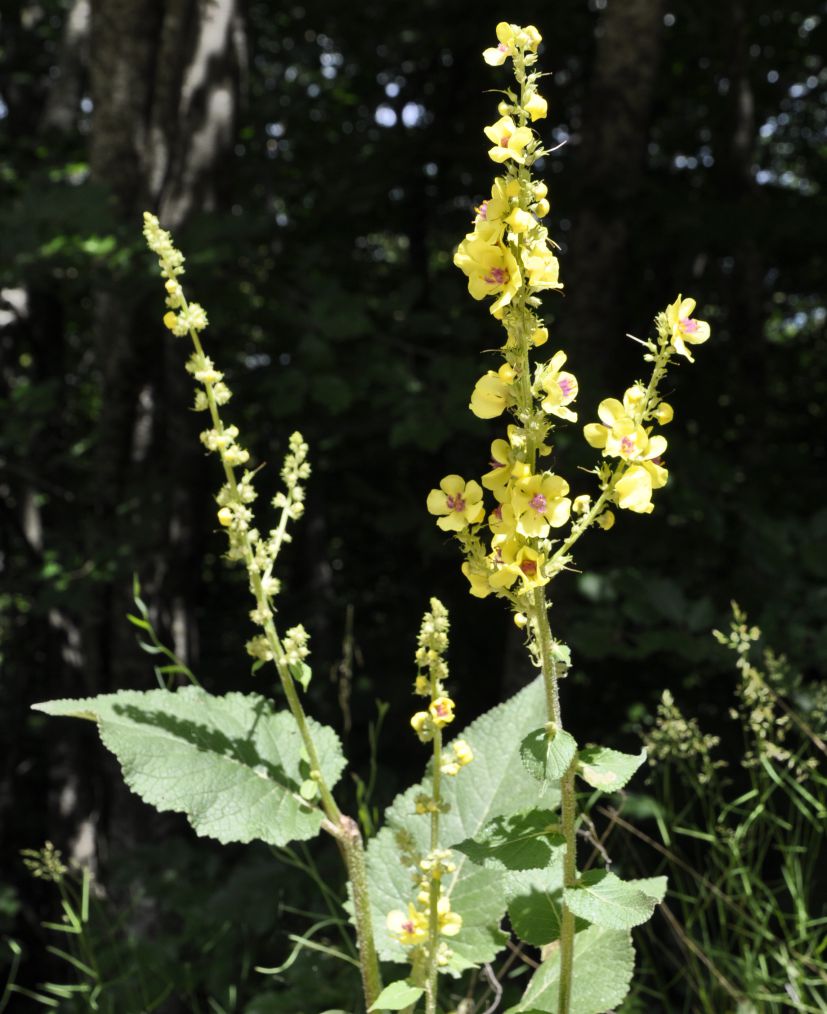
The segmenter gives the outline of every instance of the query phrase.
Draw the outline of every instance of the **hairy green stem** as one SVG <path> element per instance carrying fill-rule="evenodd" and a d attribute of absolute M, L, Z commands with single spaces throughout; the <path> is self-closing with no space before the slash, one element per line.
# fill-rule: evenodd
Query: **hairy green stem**
<path fill-rule="evenodd" d="M 438 905 L 440 897 L 440 878 L 435 876 L 432 866 L 430 883 L 426 996 L 426 1014 L 436 1014 L 437 1007 L 438 973 L 437 951 L 439 932 L 439 918 Z M 432 854 L 439 848 L 439 827 L 441 792 L 441 769 L 442 735 L 441 727 L 437 726 L 433 738 L 432 794 L 430 820 L 430 850 Z M 431 680 L 431 701 L 435 701 L 437 694 L 436 679 Z"/>
<path fill-rule="evenodd" d="M 544 591 L 538 587 L 534 596 L 534 616 L 540 647 L 542 670 L 548 708 L 548 720 L 554 723 L 556 733 L 563 729 L 559 697 L 559 675 L 553 653 L 552 640 Z M 563 888 L 576 886 L 577 877 L 576 856 L 576 835 L 575 758 L 561 780 L 561 822 L 563 836 L 565 840 Z M 558 1001 L 558 1014 L 569 1014 L 571 999 L 574 938 L 574 916 L 563 900 L 562 907 L 560 939 L 560 971 Z"/>
<path fill-rule="evenodd" d="M 362 837 L 356 822 L 341 812 L 323 775 L 317 749 L 276 628 L 270 603 L 262 585 L 261 576 L 255 566 L 252 547 L 247 537 L 244 547 L 244 560 L 257 606 L 266 617 L 263 628 L 289 708 L 298 728 L 310 767 L 311 778 L 316 782 L 326 820 L 323 827 L 337 840 L 353 893 L 354 916 L 360 965 L 366 1008 L 373 1004 L 383 988 L 374 939 L 364 852 Z M 211 383 L 204 382 L 212 424 L 219 434 L 224 431 Z M 222 458 L 225 477 L 234 493 L 238 488 L 234 468 Z M 281 516 L 278 532 L 279 544 L 283 538 L 287 519 L 286 509 Z M 190 335 L 197 353 L 203 355 L 203 349 L 195 330 Z"/>

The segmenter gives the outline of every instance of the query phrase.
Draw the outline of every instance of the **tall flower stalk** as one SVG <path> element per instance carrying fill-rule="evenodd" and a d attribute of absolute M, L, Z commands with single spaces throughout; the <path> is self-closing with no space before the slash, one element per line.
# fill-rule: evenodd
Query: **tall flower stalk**
<path fill-rule="evenodd" d="M 502 22 L 496 28 L 498 45 L 483 52 L 486 63 L 498 67 L 511 60 L 516 87 L 506 88 L 498 107 L 499 119 L 483 130 L 490 143 L 489 158 L 503 168 L 493 181 L 491 196 L 477 207 L 472 229 L 460 243 L 453 260 L 468 278 L 469 293 L 477 300 L 492 298 L 490 312 L 506 330 L 498 368 L 487 370 L 473 388 L 469 408 L 481 420 L 511 415 L 505 434 L 491 443 L 490 468 L 478 481 L 448 474 L 428 496 L 427 505 L 442 530 L 454 533 L 463 552 L 462 570 L 475 597 L 499 596 L 509 602 L 517 626 L 525 631 L 527 648 L 545 683 L 548 743 L 564 732 L 559 685 L 569 666 L 569 650 L 553 636 L 548 617 L 548 584 L 571 565 L 573 545 L 592 527 L 608 530 L 615 524 L 615 508 L 645 515 L 653 510 L 652 493 L 666 484 L 666 438 L 653 430 L 672 421 L 673 409 L 660 398 L 659 385 L 675 354 L 692 361 L 690 346 L 708 340 L 709 325 L 692 317 L 695 301 L 679 297 L 655 319 L 656 339 L 642 341 L 649 379 L 632 383 L 621 399 L 607 398 L 598 405 L 598 421 L 584 426 L 585 441 L 602 455 L 592 471 L 597 490 L 574 494 L 568 481 L 550 465 L 555 427 L 578 420 L 572 407 L 580 391 L 576 377 L 564 369 L 568 356 L 562 349 L 532 366 L 532 352 L 548 342 L 549 331 L 539 313 L 543 291 L 562 290 L 556 248 L 545 222 L 550 211 L 547 186 L 531 172 L 538 159 L 549 154 L 532 125 L 547 116 L 547 103 L 538 88 L 542 75 L 534 69 L 541 37 L 535 26 L 522 27 Z M 578 759 L 573 744 L 571 761 L 560 776 L 562 829 L 564 840 L 563 891 L 577 888 L 576 831 L 578 820 L 575 787 Z M 571 1005 L 575 918 L 564 899 L 562 905 L 558 1010 L 565 1014 Z M 486 510 L 484 489 L 493 496 L 494 506 Z"/>
<path fill-rule="evenodd" d="M 412 981 L 425 989 L 426 1014 L 437 1014 L 438 971 L 449 962 L 451 951 L 442 937 L 452 937 L 461 931 L 462 917 L 451 910 L 450 897 L 443 889 L 443 878 L 456 870 L 450 850 L 440 849 L 440 816 L 444 808 L 441 790 L 442 777 L 455 777 L 473 758 L 470 748 L 464 740 L 456 739 L 446 749 L 443 745 L 443 729 L 454 720 L 454 703 L 444 685 L 449 672 L 445 656 L 448 645 L 449 618 L 446 609 L 438 599 L 432 598 L 420 630 L 415 658 L 418 670 L 413 692 L 427 699 L 427 708 L 416 712 L 411 720 L 411 725 L 421 742 L 432 744 L 431 792 L 421 794 L 416 801 L 416 812 L 430 815 L 429 850 L 425 856 L 411 855 L 407 857 L 412 868 L 416 900 L 409 905 L 407 911 L 394 910 L 387 915 L 387 925 L 392 935 L 406 948 L 412 968 Z"/>
<path fill-rule="evenodd" d="M 271 505 L 279 512 L 276 526 L 265 535 L 255 527 L 251 505 L 257 497 L 251 470 L 237 471 L 249 462 L 249 452 L 240 444 L 238 427 L 224 423 L 220 409 L 232 398 L 224 377 L 204 351 L 200 335 L 208 325 L 206 311 L 197 303 L 187 301 L 179 278 L 184 272 L 184 258 L 154 214 L 144 213 L 144 236 L 150 249 L 158 256 L 160 270 L 165 282 L 167 310 L 163 322 L 174 335 L 190 338 L 194 349 L 185 367 L 197 383 L 194 410 L 208 413 L 211 425 L 200 434 L 203 445 L 220 456 L 225 480 L 217 496 L 217 519 L 228 535 L 228 559 L 244 562 L 255 606 L 249 616 L 260 632 L 248 641 L 247 650 L 259 666 L 272 662 L 299 732 L 306 757 L 307 775 L 298 792 L 308 804 L 320 803 L 326 818 L 323 825 L 339 845 L 351 885 L 364 993 L 367 1007 L 375 1001 L 382 987 L 373 934 L 362 838 L 356 821 L 341 812 L 324 777 L 316 743 L 299 694 L 299 687 L 306 689 L 311 673 L 305 661 L 309 654 L 309 636 L 300 624 L 280 634 L 275 621 L 274 600 L 281 586 L 273 571 L 281 547 L 290 540 L 288 525 L 304 513 L 304 483 L 310 475 L 307 445 L 298 431 L 291 436 L 281 475 L 285 489 L 275 495 Z"/>

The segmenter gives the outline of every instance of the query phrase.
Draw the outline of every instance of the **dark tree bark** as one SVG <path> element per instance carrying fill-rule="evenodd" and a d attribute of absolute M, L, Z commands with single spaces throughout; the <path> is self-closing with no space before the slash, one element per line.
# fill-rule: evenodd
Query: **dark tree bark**
<path fill-rule="evenodd" d="M 599 22 L 594 68 L 585 104 L 580 145 L 572 156 L 570 178 L 576 181 L 576 214 L 570 248 L 564 265 L 566 292 L 559 314 L 562 330 L 578 346 L 583 361 L 604 362 L 605 338 L 617 327 L 621 335 L 629 326 L 618 312 L 623 281 L 624 251 L 629 240 L 630 211 L 639 189 L 644 167 L 653 88 L 660 52 L 662 21 L 662 0 L 611 0 Z"/>

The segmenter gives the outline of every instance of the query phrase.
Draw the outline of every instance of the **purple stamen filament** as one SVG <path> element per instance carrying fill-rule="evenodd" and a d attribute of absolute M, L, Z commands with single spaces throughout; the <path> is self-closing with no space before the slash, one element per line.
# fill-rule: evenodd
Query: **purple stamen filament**
<path fill-rule="evenodd" d="M 539 513 L 543 513 L 546 509 L 547 505 L 547 501 L 544 495 L 537 493 L 532 498 L 529 503 L 532 508 Z"/>

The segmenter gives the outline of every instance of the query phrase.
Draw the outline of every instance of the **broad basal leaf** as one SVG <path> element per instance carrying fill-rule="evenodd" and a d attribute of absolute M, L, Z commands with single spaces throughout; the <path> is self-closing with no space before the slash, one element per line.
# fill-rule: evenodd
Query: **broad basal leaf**
<path fill-rule="evenodd" d="M 573 737 L 564 730 L 559 730 L 550 737 L 545 728 L 538 728 L 529 733 L 523 740 L 520 746 L 520 758 L 527 771 L 538 781 L 559 780 L 564 775 L 577 751 L 577 744 Z"/>
<path fill-rule="evenodd" d="M 634 953 L 629 931 L 613 930 L 597 926 L 590 926 L 575 935 L 571 1004 L 569 1014 L 604 1014 L 619 1005 L 628 992 L 634 967 Z M 557 1014 L 559 982 L 559 947 L 534 974 L 519 1004 L 507 1013 L 534 1012 L 545 1014 Z"/>
<path fill-rule="evenodd" d="M 602 747 L 590 747 L 580 751 L 578 759 L 578 774 L 591 786 L 605 792 L 611 792 L 623 788 L 646 759 L 645 749 L 638 755 L 632 755 Z"/>
<path fill-rule="evenodd" d="M 651 916 L 657 901 L 656 895 L 659 885 L 652 885 L 651 880 L 660 880 L 664 878 L 651 878 L 645 891 L 638 887 L 634 881 L 624 881 L 606 870 L 591 870 L 581 876 L 576 887 L 564 889 L 564 901 L 575 915 L 587 920 L 591 923 L 613 929 L 627 929 L 647 921 Z"/>
<path fill-rule="evenodd" d="M 263 696 L 232 693 L 219 698 L 193 686 L 177 690 L 124 691 L 88 699 L 53 701 L 33 706 L 46 714 L 90 718 L 97 721 L 101 740 L 119 759 L 127 786 L 158 810 L 183 812 L 197 833 L 226 843 L 259 840 L 275 845 L 312 838 L 321 829 L 322 811 L 301 798 L 300 789 L 310 773 L 301 758 L 302 743 L 292 716 L 286 712 L 273 713 L 272 706 Z M 309 720 L 324 777 L 332 787 L 345 765 L 338 738 L 332 730 Z"/>
<path fill-rule="evenodd" d="M 555 854 L 565 845 L 565 840 L 560 832 L 559 815 L 553 811 L 533 809 L 522 813 L 505 816 L 499 816 L 488 822 L 476 838 L 466 840 L 453 847 L 479 865 L 494 869 L 524 870 L 548 868 Z"/>
<path fill-rule="evenodd" d="M 448 848 L 477 837 L 485 826 L 494 819 L 536 806 L 554 811 L 560 803 L 557 785 L 539 786 L 519 761 L 520 742 L 535 725 L 546 704 L 541 680 L 537 680 L 510 700 L 482 716 L 459 734 L 470 745 L 475 759 L 455 777 L 442 778 L 443 796 L 449 808 L 440 821 L 441 846 Z M 415 798 L 430 788 L 429 779 L 398 796 L 386 814 L 387 824 L 367 847 L 369 883 L 377 946 L 381 959 L 405 962 L 405 951 L 386 929 L 386 915 L 393 909 L 405 910 L 415 894 L 411 868 L 403 853 L 424 855 L 429 849 L 429 815 L 415 813 Z M 504 946 L 507 937 L 499 928 L 507 904 L 500 871 L 474 865 L 464 854 L 455 855 L 456 871 L 444 881 L 453 909 L 463 917 L 462 930 L 448 942 L 454 954 L 451 970 L 491 961 Z M 412 750 L 418 747 L 412 736 Z"/>

